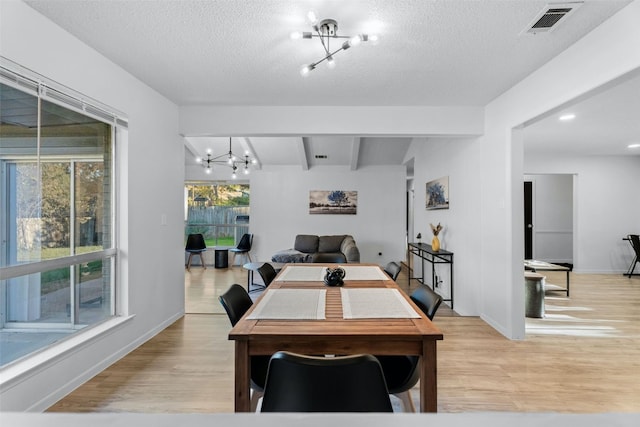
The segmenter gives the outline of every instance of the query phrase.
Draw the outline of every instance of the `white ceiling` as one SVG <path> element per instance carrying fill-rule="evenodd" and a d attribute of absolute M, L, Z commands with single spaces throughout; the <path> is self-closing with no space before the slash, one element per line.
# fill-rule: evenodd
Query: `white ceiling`
<path fill-rule="evenodd" d="M 640 72 L 616 85 L 563 108 L 530 125 L 525 128 L 525 153 L 548 153 L 594 155 L 640 155 L 640 148 L 628 149 L 629 144 L 640 144 Z M 575 118 L 569 121 L 562 121 L 558 118 L 569 113 L 574 114 Z"/>
<path fill-rule="evenodd" d="M 631 0 L 588 0 L 549 34 L 521 34 L 539 12 L 550 2 L 535 0 L 393 0 L 308 0 L 185 0 L 181 1 L 159 0 L 25 0 L 28 4 L 179 105 L 347 105 L 351 106 L 432 105 L 485 105 L 575 42 L 630 2 Z M 308 137 L 295 138 L 238 138 L 238 153 L 250 145 L 262 164 L 316 164 L 315 154 L 328 154 L 330 164 L 356 165 L 400 163 L 410 141 L 398 138 Z M 320 18 L 335 18 L 338 22 L 340 36 L 364 32 L 375 33 L 381 37 L 376 44 L 368 42 L 335 55 L 337 66 L 332 71 L 322 64 L 305 78 L 299 74 L 300 66 L 322 58 L 322 47 L 317 40 L 291 40 L 288 35 L 294 31 L 312 31 L 304 16 L 312 8 Z M 558 147 L 553 141 L 573 139 L 568 130 L 583 142 L 579 150 L 596 144 L 593 135 L 612 137 L 611 129 L 621 130 L 620 122 L 605 122 L 603 118 L 620 120 L 620 115 L 605 113 L 617 111 L 616 97 L 610 95 L 608 109 L 585 106 L 590 115 L 561 128 L 549 118 L 540 122 L 526 138 L 528 145 L 535 136 L 537 147 Z M 188 138 L 187 147 L 201 155 L 214 144 L 215 139 Z M 636 125 L 633 135 L 619 135 L 619 139 L 640 138 Z M 221 138 L 222 153 L 228 149 L 228 139 Z M 627 96 L 623 106 L 638 109 Z M 596 122 L 604 131 L 595 133 Z M 619 95 L 628 95 L 629 91 L 621 89 Z"/>

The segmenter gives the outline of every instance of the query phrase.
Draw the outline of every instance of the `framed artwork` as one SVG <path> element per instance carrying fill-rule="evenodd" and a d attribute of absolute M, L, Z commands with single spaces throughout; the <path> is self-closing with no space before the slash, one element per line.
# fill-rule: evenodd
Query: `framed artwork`
<path fill-rule="evenodd" d="M 317 190 L 311 190 L 309 194 L 309 214 L 340 214 L 355 215 L 357 212 L 357 191 L 351 191 L 335 190 L 331 191 Z"/>
<path fill-rule="evenodd" d="M 426 210 L 443 209 L 449 209 L 449 177 L 447 176 L 426 183 Z"/>

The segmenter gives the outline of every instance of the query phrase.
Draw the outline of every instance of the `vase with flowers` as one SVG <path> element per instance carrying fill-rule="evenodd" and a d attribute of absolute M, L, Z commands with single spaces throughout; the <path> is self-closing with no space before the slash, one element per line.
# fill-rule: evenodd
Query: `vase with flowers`
<path fill-rule="evenodd" d="M 432 250 L 436 252 L 439 251 L 440 247 L 440 242 L 438 236 L 438 235 L 442 229 L 443 228 L 439 222 L 436 227 L 432 224 L 430 224 L 430 226 L 433 234 L 432 245 L 431 243 L 432 249 Z"/>

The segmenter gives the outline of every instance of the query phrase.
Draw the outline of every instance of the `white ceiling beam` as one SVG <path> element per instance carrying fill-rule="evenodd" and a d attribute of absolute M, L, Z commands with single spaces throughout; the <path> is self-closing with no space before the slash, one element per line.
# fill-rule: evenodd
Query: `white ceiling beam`
<path fill-rule="evenodd" d="M 201 155 L 197 150 L 195 147 L 188 138 L 183 138 L 184 144 L 188 151 L 190 151 L 195 158 L 200 157 Z"/>
<path fill-rule="evenodd" d="M 357 170 L 358 168 L 359 150 L 360 152 L 361 138 L 359 137 L 354 137 L 352 142 L 351 159 L 351 165 L 350 169 L 353 171 Z"/>
<path fill-rule="evenodd" d="M 307 151 L 308 141 L 305 140 L 308 138 L 297 138 L 298 142 L 297 143 L 300 163 L 302 168 L 302 170 L 308 170 L 309 166 L 307 158 Z"/>

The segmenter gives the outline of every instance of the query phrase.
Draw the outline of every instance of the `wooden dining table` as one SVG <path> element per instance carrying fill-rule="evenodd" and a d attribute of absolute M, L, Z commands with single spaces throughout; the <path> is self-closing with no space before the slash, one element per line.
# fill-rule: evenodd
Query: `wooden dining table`
<path fill-rule="evenodd" d="M 303 354 L 332 354 L 417 355 L 421 357 L 420 370 L 420 412 L 437 412 L 437 341 L 443 339 L 443 334 L 401 290 L 395 282 L 382 273 L 381 278 L 352 280 L 347 273 L 343 288 L 325 286 L 322 280 L 288 280 L 287 269 L 311 268 L 326 265 L 312 264 L 287 264 L 261 297 L 232 329 L 229 334 L 229 339 L 235 341 L 235 412 L 246 412 L 250 411 L 250 357 L 257 355 L 270 355 L 278 351 L 288 351 Z M 324 320 L 263 318 L 249 319 L 253 311 L 261 307 L 261 303 L 269 292 L 280 289 L 326 289 Z M 417 314 L 415 318 L 344 318 L 341 290 L 360 289 L 396 289 Z M 367 265 L 381 270 L 378 265 Z"/>

